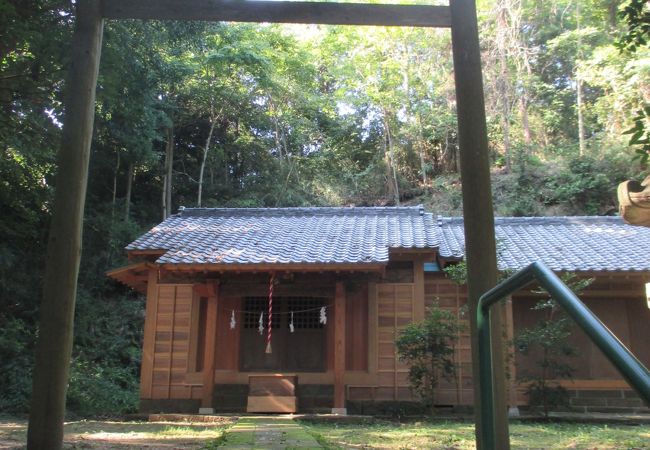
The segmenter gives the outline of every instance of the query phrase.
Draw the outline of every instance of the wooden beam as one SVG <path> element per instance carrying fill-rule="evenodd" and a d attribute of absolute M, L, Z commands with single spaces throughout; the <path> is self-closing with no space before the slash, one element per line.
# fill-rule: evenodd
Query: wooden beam
<path fill-rule="evenodd" d="M 344 412 L 345 406 L 345 388 L 344 384 L 345 362 L 345 345 L 346 305 L 346 293 L 344 284 L 337 281 L 335 290 L 334 309 L 334 404 L 334 408 L 333 412 L 338 413 Z"/>
<path fill-rule="evenodd" d="M 481 391 L 478 365 L 478 340 L 476 318 L 476 310 L 479 297 L 497 284 L 497 274 L 496 247 L 490 176 L 490 166 L 481 64 L 481 49 L 479 41 L 475 0 L 450 0 L 450 7 L 452 23 L 452 42 L 458 122 L 458 137 L 460 154 L 464 227 L 468 276 L 468 301 L 470 321 L 477 447 L 481 449 L 485 440 L 478 438 L 489 428 L 493 428 L 496 436 L 496 449 L 509 450 L 509 444 L 505 384 L 505 369 L 503 360 L 501 318 L 499 313 L 492 314 L 491 323 L 495 407 L 493 417 L 494 427 L 481 423 Z"/>
<path fill-rule="evenodd" d="M 377 355 L 378 349 L 378 315 L 377 292 L 377 282 L 370 282 L 368 285 L 368 321 L 368 373 L 375 375 L 378 368 L 378 359 Z"/>
<path fill-rule="evenodd" d="M 108 19 L 198 20 L 206 21 L 261 22 L 312 24 L 383 26 L 440 27 L 450 27 L 451 22 L 449 6 L 372 4 L 316 2 L 272 1 L 194 0 L 102 0 L 102 15 Z"/>
<path fill-rule="evenodd" d="M 143 345 L 141 367 L 140 392 L 140 398 L 148 399 L 152 399 L 152 386 L 155 338 L 155 333 L 157 318 L 158 296 L 158 269 L 150 268 L 147 287 L 147 293 L 143 339 Z"/>
<path fill-rule="evenodd" d="M 425 284 L 424 263 L 425 259 L 420 257 L 413 260 L 413 265 L 414 275 L 413 320 L 415 322 L 422 322 L 425 318 Z"/>
<path fill-rule="evenodd" d="M 212 408 L 215 366 L 216 358 L 215 359 L 218 312 L 218 294 L 219 286 L 218 281 L 210 284 L 207 301 L 206 323 L 203 372 L 202 379 L 203 382 L 201 408 Z"/>
<path fill-rule="evenodd" d="M 510 358 L 507 358 L 509 375 L 508 380 L 508 390 L 509 416 L 518 416 L 519 414 L 517 399 L 517 393 L 518 385 L 516 373 L 516 365 L 514 347 L 513 349 L 515 336 L 514 329 L 514 321 L 512 297 L 510 296 L 505 300 L 506 316 L 506 329 L 507 341 L 513 344 L 509 344 L 506 352 L 512 352 Z"/>
<path fill-rule="evenodd" d="M 192 293 L 192 301 L 190 313 L 190 333 L 189 348 L 187 366 L 187 373 L 193 373 L 197 371 L 197 359 L 199 343 L 198 340 L 199 336 L 200 316 L 200 311 L 201 299 L 199 294 L 198 294 L 195 286 Z"/>
<path fill-rule="evenodd" d="M 76 18 L 69 59 L 69 73 L 66 79 L 64 108 L 65 118 L 57 159 L 57 172 L 52 221 L 50 225 L 45 274 L 43 281 L 43 295 L 39 315 L 39 333 L 36 346 L 27 445 L 30 450 L 42 449 L 55 450 L 63 446 L 63 422 L 73 340 L 73 326 L 78 276 L 81 253 L 84 209 L 95 108 L 95 96 L 103 33 L 103 22 L 100 12 L 100 0 L 78 0 L 76 4 Z"/>

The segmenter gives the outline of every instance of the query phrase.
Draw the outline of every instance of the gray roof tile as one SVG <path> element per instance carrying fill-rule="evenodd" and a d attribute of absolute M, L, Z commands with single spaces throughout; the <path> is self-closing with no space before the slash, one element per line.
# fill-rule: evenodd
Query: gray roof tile
<path fill-rule="evenodd" d="M 620 217 L 521 217 L 519 218 L 495 218 L 495 229 L 499 269 L 519 270 L 535 261 L 541 261 L 554 270 L 575 271 L 650 271 L 650 228 L 640 227 L 625 224 Z M 448 258 L 460 258 L 464 256 L 463 222 L 461 218 L 439 218 L 437 223 L 441 236 L 440 256 Z"/>
<path fill-rule="evenodd" d="M 165 250 L 157 262 L 176 264 L 188 263 L 235 264 L 351 264 L 388 262 L 389 248 L 438 248 L 440 256 L 447 258 L 462 258 L 464 254 L 463 218 L 434 218 L 420 207 L 329 208 L 225 209 L 185 209 L 166 220 L 127 246 L 127 250 Z M 650 228 L 627 225 L 618 217 L 522 217 L 495 219 L 499 269 L 518 270 L 535 261 L 541 261 L 554 270 L 579 271 L 650 271 Z"/>
<path fill-rule="evenodd" d="M 156 262 L 163 263 L 263 264 L 318 263 L 333 264 L 384 263 L 388 261 L 388 248 L 437 248 L 439 244 L 432 215 L 424 212 L 422 207 L 375 207 L 371 208 L 325 208 L 229 209 L 225 208 L 203 209 L 199 208 L 185 209 L 172 216 L 127 246 L 126 250 L 166 250 Z"/>

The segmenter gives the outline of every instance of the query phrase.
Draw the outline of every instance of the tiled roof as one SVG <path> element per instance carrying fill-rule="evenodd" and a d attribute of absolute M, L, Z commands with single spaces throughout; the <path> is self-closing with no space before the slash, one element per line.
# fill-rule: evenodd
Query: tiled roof
<path fill-rule="evenodd" d="M 554 270 L 563 271 L 645 271 L 650 270 L 650 228 L 626 225 L 620 217 L 523 217 L 519 218 L 495 218 L 495 227 L 499 269 L 519 270 L 535 261 L 541 261 Z M 438 218 L 437 227 L 441 234 L 440 256 L 448 258 L 461 258 L 464 254 L 463 220 L 459 218 Z"/>
<path fill-rule="evenodd" d="M 190 263 L 225 264 L 338 264 L 383 263 L 388 261 L 389 248 L 437 248 L 440 244 L 437 238 L 437 229 L 432 215 L 424 212 L 423 207 L 391 207 L 347 208 L 318 208 L 230 209 L 224 208 L 204 209 L 198 208 L 181 210 L 127 246 L 126 250 L 165 250 L 157 262 L 176 264 Z"/>
<path fill-rule="evenodd" d="M 387 263 L 389 248 L 436 248 L 442 258 L 458 259 L 464 256 L 463 218 L 435 218 L 420 207 L 332 208 L 214 209 L 185 209 L 172 216 L 127 246 L 127 250 L 160 250 L 164 252 L 157 262 L 176 264 L 366 264 Z M 554 270 L 579 271 L 650 271 L 650 228 L 627 225 L 618 217 L 523 217 L 495 219 L 499 269 L 518 270 L 535 261 L 541 261 Z"/>

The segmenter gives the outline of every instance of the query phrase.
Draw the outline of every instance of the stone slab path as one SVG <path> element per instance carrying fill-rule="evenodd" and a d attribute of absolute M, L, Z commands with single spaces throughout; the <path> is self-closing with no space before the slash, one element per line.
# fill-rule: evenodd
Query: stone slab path
<path fill-rule="evenodd" d="M 289 417 L 285 416 L 245 416 L 240 418 L 238 422 L 227 431 L 224 444 L 218 448 L 227 449 L 270 449 L 274 450 L 287 449 L 318 449 L 322 448 L 314 438 L 299 424 Z"/>

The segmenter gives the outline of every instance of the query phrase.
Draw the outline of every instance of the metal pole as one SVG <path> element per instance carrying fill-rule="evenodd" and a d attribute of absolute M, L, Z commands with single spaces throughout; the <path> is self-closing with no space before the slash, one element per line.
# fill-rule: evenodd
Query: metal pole
<path fill-rule="evenodd" d="M 495 407 L 495 397 L 493 389 L 493 374 L 496 369 L 493 365 L 489 327 L 490 315 L 489 308 L 500 300 L 522 288 L 536 279 L 548 291 L 551 296 L 573 319 L 599 348 L 649 407 L 650 405 L 650 371 L 644 366 L 561 280 L 558 276 L 542 263 L 536 262 L 522 270 L 481 296 L 476 315 L 479 337 L 478 345 L 481 377 L 482 402 L 480 411 L 483 425 L 480 436 L 484 449 L 499 449 L 494 430 L 493 418 Z"/>

